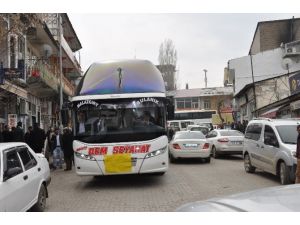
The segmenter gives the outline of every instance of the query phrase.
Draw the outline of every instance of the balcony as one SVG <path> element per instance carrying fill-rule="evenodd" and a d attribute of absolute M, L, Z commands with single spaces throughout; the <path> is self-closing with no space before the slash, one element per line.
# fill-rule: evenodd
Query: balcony
<path fill-rule="evenodd" d="M 33 68 L 29 68 L 27 71 L 27 83 L 29 87 L 29 90 L 37 95 L 37 96 L 42 97 L 52 97 L 58 94 L 59 93 L 60 81 L 59 71 L 54 66 L 50 66 L 46 64 L 39 63 L 38 65 L 37 65 Z M 75 92 L 75 88 L 65 76 L 63 76 L 62 83 L 63 91 L 66 95 L 71 96 L 73 96 Z"/>

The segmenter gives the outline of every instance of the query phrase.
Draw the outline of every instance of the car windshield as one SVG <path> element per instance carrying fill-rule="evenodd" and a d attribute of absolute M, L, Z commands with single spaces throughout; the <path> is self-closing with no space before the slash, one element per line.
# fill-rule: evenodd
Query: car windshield
<path fill-rule="evenodd" d="M 244 136 L 244 134 L 238 131 L 234 130 L 229 130 L 227 131 L 219 131 L 221 136 Z"/>
<path fill-rule="evenodd" d="M 194 131 L 201 131 L 205 136 L 209 131 L 210 130 L 206 127 L 193 127 L 189 130 Z"/>
<path fill-rule="evenodd" d="M 297 129 L 297 125 L 279 125 L 281 126 L 276 126 L 276 128 L 283 143 L 290 144 L 297 144 L 297 140 L 298 134 Z"/>
<path fill-rule="evenodd" d="M 177 133 L 175 134 L 175 138 L 173 139 L 205 139 L 205 137 L 202 132 L 197 132 L 198 131 L 194 132 L 183 132 Z"/>
<path fill-rule="evenodd" d="M 109 101 L 105 100 L 78 102 L 74 114 L 74 118 L 76 126 L 74 132 L 77 139 L 87 143 L 109 143 L 118 142 L 137 141 L 154 139 L 163 135 L 166 133 L 165 125 L 166 123 L 164 106 L 163 102 L 156 99 L 145 101 L 145 97 L 140 99 L 118 99 Z"/>

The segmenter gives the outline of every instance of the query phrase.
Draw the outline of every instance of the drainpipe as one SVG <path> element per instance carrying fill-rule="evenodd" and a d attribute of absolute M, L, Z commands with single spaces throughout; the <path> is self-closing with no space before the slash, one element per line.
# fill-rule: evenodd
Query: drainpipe
<path fill-rule="evenodd" d="M 254 116 L 257 117 L 257 111 L 256 113 L 257 107 L 256 97 L 255 84 L 254 78 L 253 67 L 252 55 L 250 52 L 251 71 L 252 77 L 253 90 L 254 104 L 254 108 L 255 106 L 254 111 L 255 111 Z"/>

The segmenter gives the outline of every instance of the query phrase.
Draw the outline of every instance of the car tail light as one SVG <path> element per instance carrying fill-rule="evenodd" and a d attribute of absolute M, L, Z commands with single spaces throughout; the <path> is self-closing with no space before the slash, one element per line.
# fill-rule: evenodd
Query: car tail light
<path fill-rule="evenodd" d="M 218 142 L 224 143 L 229 142 L 229 139 L 227 138 L 220 138 L 222 139 L 218 139 Z"/>
<path fill-rule="evenodd" d="M 173 148 L 176 149 L 181 149 L 179 145 L 180 144 L 175 144 L 177 143 L 173 144 Z"/>
<path fill-rule="evenodd" d="M 205 143 L 202 148 L 203 149 L 209 149 L 209 143 Z"/>

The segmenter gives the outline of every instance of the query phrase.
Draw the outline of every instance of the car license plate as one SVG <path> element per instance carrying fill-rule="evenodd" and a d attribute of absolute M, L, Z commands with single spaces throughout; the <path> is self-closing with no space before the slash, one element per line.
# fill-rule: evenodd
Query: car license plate
<path fill-rule="evenodd" d="M 241 145 L 243 143 L 240 141 L 232 141 L 232 144 L 235 145 Z"/>
<path fill-rule="evenodd" d="M 195 148 L 198 147 L 198 144 L 184 144 L 185 147 Z"/>

